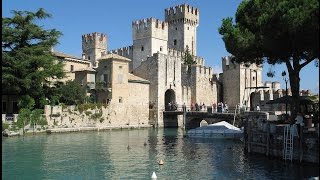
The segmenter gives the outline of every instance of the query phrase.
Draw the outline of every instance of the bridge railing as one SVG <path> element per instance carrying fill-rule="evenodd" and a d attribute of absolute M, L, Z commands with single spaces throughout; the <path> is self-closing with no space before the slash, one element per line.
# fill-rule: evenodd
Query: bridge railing
<path fill-rule="evenodd" d="M 237 113 L 240 113 L 239 107 L 229 107 L 228 110 L 224 109 L 223 110 L 216 107 L 217 108 L 213 108 L 213 106 L 199 106 L 197 110 L 195 106 L 188 105 L 182 106 L 184 105 L 174 105 L 176 106 L 171 106 L 171 109 L 168 105 L 164 110 L 165 111 L 183 111 L 183 108 L 185 108 L 185 111 L 196 111 L 201 112 L 218 113 L 234 113 L 236 109 Z"/>

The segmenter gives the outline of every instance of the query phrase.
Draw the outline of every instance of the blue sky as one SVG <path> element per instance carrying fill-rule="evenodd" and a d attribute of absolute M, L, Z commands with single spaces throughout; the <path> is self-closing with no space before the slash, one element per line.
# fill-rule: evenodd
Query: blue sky
<path fill-rule="evenodd" d="M 217 73 L 221 72 L 221 57 L 229 55 L 222 40 L 221 35 L 217 32 L 220 26 L 223 18 L 229 17 L 233 17 L 241 0 L 206 0 L 133 0 L 110 1 L 100 0 L 92 0 L 88 1 L 80 0 L 70 0 L 66 1 L 60 0 L 30 0 L 26 1 L 20 0 L 2 0 L 2 17 L 11 17 L 10 10 L 20 10 L 35 11 L 41 7 L 51 14 L 52 18 L 39 22 L 44 28 L 49 29 L 55 28 L 63 33 L 63 36 L 59 39 L 60 43 L 55 49 L 62 52 L 80 57 L 82 52 L 81 41 L 81 35 L 86 33 L 97 32 L 106 33 L 108 37 L 108 50 L 116 49 L 122 47 L 132 45 L 132 30 L 131 25 L 132 21 L 152 17 L 164 20 L 164 9 L 173 6 L 185 3 L 200 9 L 200 20 L 197 33 L 197 55 L 204 58 L 206 66 L 212 66 Z M 313 62 L 301 70 L 300 80 L 301 89 L 309 89 L 313 92 L 319 92 L 319 68 L 315 67 Z M 286 69 L 285 65 L 276 65 L 274 68 L 276 74 L 274 78 L 268 78 L 266 74 L 271 65 L 265 64 L 263 70 L 263 81 L 279 81 L 282 88 L 286 88 L 281 76 L 281 72 Z"/>

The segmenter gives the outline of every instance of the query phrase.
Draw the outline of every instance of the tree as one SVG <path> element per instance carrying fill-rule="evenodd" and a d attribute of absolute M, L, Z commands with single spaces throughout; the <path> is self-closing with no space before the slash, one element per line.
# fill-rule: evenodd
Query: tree
<path fill-rule="evenodd" d="M 266 62 L 272 65 L 285 63 L 289 74 L 290 84 L 294 101 L 293 108 L 291 114 L 295 116 L 297 111 L 299 111 L 300 70 L 312 61 L 318 66 L 319 56 L 319 0 L 280 0 L 276 1 L 262 0 L 246 0 L 240 4 L 235 15 L 235 24 L 231 17 L 223 19 L 219 32 L 221 34 L 227 50 L 234 56 L 231 60 L 241 63 L 254 63 L 261 64 Z"/>
<path fill-rule="evenodd" d="M 42 108 L 46 101 L 47 98 L 45 93 L 47 88 L 53 88 L 50 84 L 50 78 L 59 79 L 64 77 L 63 64 L 54 56 L 50 52 L 51 47 L 52 47 L 58 43 L 58 38 L 61 34 L 60 32 L 54 29 L 48 30 L 43 29 L 43 28 L 35 23 L 35 21 L 50 17 L 51 15 L 46 13 L 44 9 L 41 8 L 35 13 L 27 11 L 12 11 L 14 16 L 10 18 L 2 18 L 2 94 L 14 94 L 22 96 L 28 95 L 35 100 L 35 108 Z"/>
<path fill-rule="evenodd" d="M 58 89 L 58 93 L 60 96 L 59 102 L 68 105 L 77 105 L 85 102 L 86 96 L 86 89 L 77 82 L 75 81 L 67 81 L 66 84 L 61 84 Z"/>
<path fill-rule="evenodd" d="M 32 111 L 30 109 L 26 108 L 22 108 L 19 110 L 19 114 L 17 118 L 17 125 L 19 128 L 23 128 L 23 135 L 25 132 L 24 127 L 26 127 L 24 126 L 30 122 L 30 119 Z"/>
<path fill-rule="evenodd" d="M 191 72 L 191 66 L 196 63 L 193 59 L 192 54 L 191 56 L 189 48 L 190 47 L 186 46 L 184 58 L 184 65 L 185 63 L 188 67 L 188 74 L 192 73 Z"/>

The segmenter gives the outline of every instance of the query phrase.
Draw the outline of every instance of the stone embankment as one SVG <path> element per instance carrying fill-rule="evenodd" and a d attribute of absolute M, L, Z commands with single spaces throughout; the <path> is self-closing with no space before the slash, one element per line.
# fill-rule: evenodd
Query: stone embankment
<path fill-rule="evenodd" d="M 153 126 L 149 125 L 144 125 L 142 126 L 116 126 L 98 127 L 87 127 L 69 128 L 57 128 L 47 129 L 46 132 L 50 134 L 51 133 L 58 133 L 75 132 L 92 131 L 113 130 L 111 129 L 132 129 L 149 128 Z"/>

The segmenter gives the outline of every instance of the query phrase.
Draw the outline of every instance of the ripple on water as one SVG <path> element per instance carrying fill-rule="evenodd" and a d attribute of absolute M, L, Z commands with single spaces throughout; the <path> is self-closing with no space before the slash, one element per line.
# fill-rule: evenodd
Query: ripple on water
<path fill-rule="evenodd" d="M 243 151 L 242 142 L 238 141 L 212 140 L 184 138 L 183 133 L 180 129 L 143 129 L 141 130 L 105 131 L 97 132 L 58 134 L 8 138 L 2 141 L 2 175 L 3 179 L 112 179 L 150 179 L 152 172 L 156 172 L 158 179 L 302 179 L 313 176 L 319 176 L 318 167 L 292 164 L 289 165 L 277 160 L 268 159 L 264 157 L 251 155 L 246 155 Z M 161 158 L 164 162 L 164 165 L 159 165 L 158 162 Z"/>

